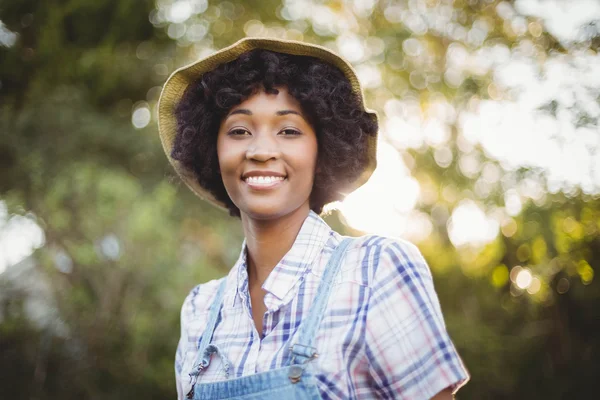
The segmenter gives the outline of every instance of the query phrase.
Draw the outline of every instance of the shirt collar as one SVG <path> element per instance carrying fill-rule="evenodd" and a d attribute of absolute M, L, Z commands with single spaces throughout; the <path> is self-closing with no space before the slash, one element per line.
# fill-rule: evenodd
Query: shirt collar
<path fill-rule="evenodd" d="M 248 295 L 248 278 L 247 269 L 246 246 L 246 240 L 244 239 L 241 247 L 241 251 L 237 261 L 228 276 L 228 287 L 234 288 L 235 292 L 233 293 L 231 305 L 235 307 L 238 297 L 242 300 L 241 296 L 244 294 Z"/>
<path fill-rule="evenodd" d="M 313 263 L 324 247 L 332 233 L 331 229 L 324 220 L 311 210 L 304 222 L 291 248 L 278 263 L 262 285 L 262 289 L 272 294 L 281 301 L 286 296 L 304 274 L 311 268 Z M 246 252 L 246 241 L 244 240 L 239 258 L 234 267 L 237 278 L 237 292 L 241 295 L 248 293 L 248 282 Z"/>
<path fill-rule="evenodd" d="M 331 233 L 331 228 L 314 212 L 310 211 L 301 228 L 291 248 L 273 270 L 262 285 L 262 289 L 272 294 L 282 300 L 304 274 L 312 265 L 317 256 L 320 254 L 328 239 Z"/>

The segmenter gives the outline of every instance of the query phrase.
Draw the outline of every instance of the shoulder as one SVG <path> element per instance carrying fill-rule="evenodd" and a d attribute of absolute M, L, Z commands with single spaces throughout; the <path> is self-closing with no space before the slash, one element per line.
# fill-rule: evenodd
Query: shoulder
<path fill-rule="evenodd" d="M 431 398 L 444 389 L 450 387 L 456 388 L 467 379 L 468 375 L 448 334 L 437 294 L 429 268 L 421 253 L 415 245 L 402 239 L 376 236 L 369 236 L 356 239 L 355 251 L 378 255 L 373 257 L 374 272 L 369 287 L 368 310 L 366 314 L 365 347 L 369 363 L 369 373 L 378 398 Z"/>
<path fill-rule="evenodd" d="M 416 245 L 408 241 L 401 238 L 376 235 L 366 235 L 358 237 L 348 237 L 351 241 L 347 251 L 356 251 L 363 252 L 368 250 L 377 254 L 380 255 L 387 253 L 399 253 L 418 258 L 422 257 L 420 252 Z"/>
<path fill-rule="evenodd" d="M 368 278 L 366 283 L 371 287 L 380 276 L 399 275 L 422 275 L 429 276 L 430 274 L 427 264 L 417 246 L 403 239 L 399 238 L 376 235 L 366 235 L 361 237 L 349 238 L 351 241 L 346 251 L 345 261 L 346 269 L 353 267 L 362 270 Z M 345 237 L 340 237 L 340 241 Z"/>
<path fill-rule="evenodd" d="M 209 281 L 198 285 L 193 288 L 186 297 L 183 303 L 181 311 L 181 320 L 183 322 L 195 316 L 208 313 L 209 308 L 217 293 L 219 287 L 221 283 L 226 277 Z"/>

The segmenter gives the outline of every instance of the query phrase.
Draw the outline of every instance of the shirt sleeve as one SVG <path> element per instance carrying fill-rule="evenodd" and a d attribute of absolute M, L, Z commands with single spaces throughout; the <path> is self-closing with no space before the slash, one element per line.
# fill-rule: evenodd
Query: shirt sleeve
<path fill-rule="evenodd" d="M 176 381 L 177 399 L 180 400 L 184 399 L 181 379 L 180 375 L 183 362 L 183 352 L 182 348 L 183 338 L 180 338 L 177 348 L 175 359 L 175 375 Z"/>
<path fill-rule="evenodd" d="M 200 284 L 193 288 L 184 300 L 181 310 L 180 319 L 180 337 L 175 356 L 175 364 L 174 362 L 177 394 L 177 400 L 184 400 L 190 388 L 190 381 L 187 372 L 183 370 L 189 368 L 190 349 L 188 348 L 189 340 L 188 331 L 190 322 L 194 317 L 195 301 L 202 292 L 202 288 L 207 285 Z"/>
<path fill-rule="evenodd" d="M 451 387 L 454 393 L 467 382 L 469 376 L 446 330 L 439 302 L 428 265 L 417 248 L 408 242 L 393 241 L 382 248 L 377 267 L 374 275 L 367 319 L 366 348 L 373 389 L 381 399 L 430 399 L 445 388 Z"/>
<path fill-rule="evenodd" d="M 221 280 L 215 280 L 198 285 L 192 289 L 184 301 L 181 309 L 180 322 L 180 337 L 175 356 L 174 369 L 176 381 L 177 397 L 180 400 L 185 399 L 187 394 L 191 388 L 191 379 L 189 375 L 197 356 L 197 348 L 190 346 L 190 341 L 199 340 L 201 333 L 204 328 L 209 305 L 211 305 L 220 284 Z"/>
<path fill-rule="evenodd" d="M 186 349 L 185 346 L 188 342 L 187 337 L 187 329 L 185 329 L 187 325 L 186 321 L 187 319 L 187 308 L 186 306 L 190 300 L 191 292 L 186 298 L 184 302 L 181 310 L 180 323 L 180 337 L 177 348 L 175 356 L 175 365 L 174 363 L 175 371 L 177 398 L 179 400 L 183 400 L 185 396 L 181 374 L 183 366 L 185 354 Z"/>

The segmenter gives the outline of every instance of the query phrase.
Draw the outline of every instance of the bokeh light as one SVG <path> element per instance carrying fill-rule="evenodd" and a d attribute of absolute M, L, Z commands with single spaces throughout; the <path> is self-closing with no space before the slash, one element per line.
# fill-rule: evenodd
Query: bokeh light
<path fill-rule="evenodd" d="M 146 102 L 145 104 L 138 105 L 135 109 L 132 114 L 131 121 L 134 127 L 138 129 L 141 129 L 145 127 L 150 123 L 151 119 L 151 112 Z"/>
<path fill-rule="evenodd" d="M 516 285 L 521 289 L 528 289 L 531 284 L 533 280 L 533 277 L 530 270 L 526 268 L 521 268 L 514 280 Z"/>
<path fill-rule="evenodd" d="M 1 20 L 0 23 L 0 46 L 9 47 L 10 47 L 14 46 L 17 40 L 18 36 L 17 34 L 7 29 L 3 22 Z"/>
<path fill-rule="evenodd" d="M 464 200 L 455 208 L 448 223 L 448 232 L 450 239 L 455 246 L 461 246 L 469 244 L 482 245 L 490 242 L 495 239 L 499 231 L 499 224 L 493 219 L 487 216 L 481 208 L 475 203 L 469 200 Z"/>

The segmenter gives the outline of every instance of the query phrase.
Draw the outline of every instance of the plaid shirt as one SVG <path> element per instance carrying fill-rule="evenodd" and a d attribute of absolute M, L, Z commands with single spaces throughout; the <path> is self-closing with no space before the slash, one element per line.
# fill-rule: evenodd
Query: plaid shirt
<path fill-rule="evenodd" d="M 375 236 L 364 236 L 353 240 L 349 247 L 334 286 L 314 344 L 320 355 L 314 360 L 317 384 L 323 399 L 373 398 L 408 399 L 428 399 L 450 385 L 455 391 L 467 381 L 468 374 L 447 333 L 429 268 L 417 248 L 406 241 Z M 231 377 L 241 377 L 281 367 L 289 362 L 289 346 L 294 343 L 299 326 L 309 310 L 326 264 L 342 237 L 331 229 L 320 217 L 311 211 L 303 225 L 292 247 L 264 282 L 266 313 L 263 319 L 263 337 L 259 337 L 253 323 L 244 244 L 239 259 L 226 277 L 227 282 L 220 319 L 212 340 L 231 362 Z M 222 280 L 214 280 L 195 287 L 186 298 L 181 311 L 181 337 L 176 354 L 175 367 L 178 396 L 181 400 L 190 389 L 189 373 L 197 356 L 197 349 L 208 315 L 208 309 Z M 198 383 L 208 383 L 225 379 L 219 357 L 213 357 L 210 366 L 198 376 Z"/>

